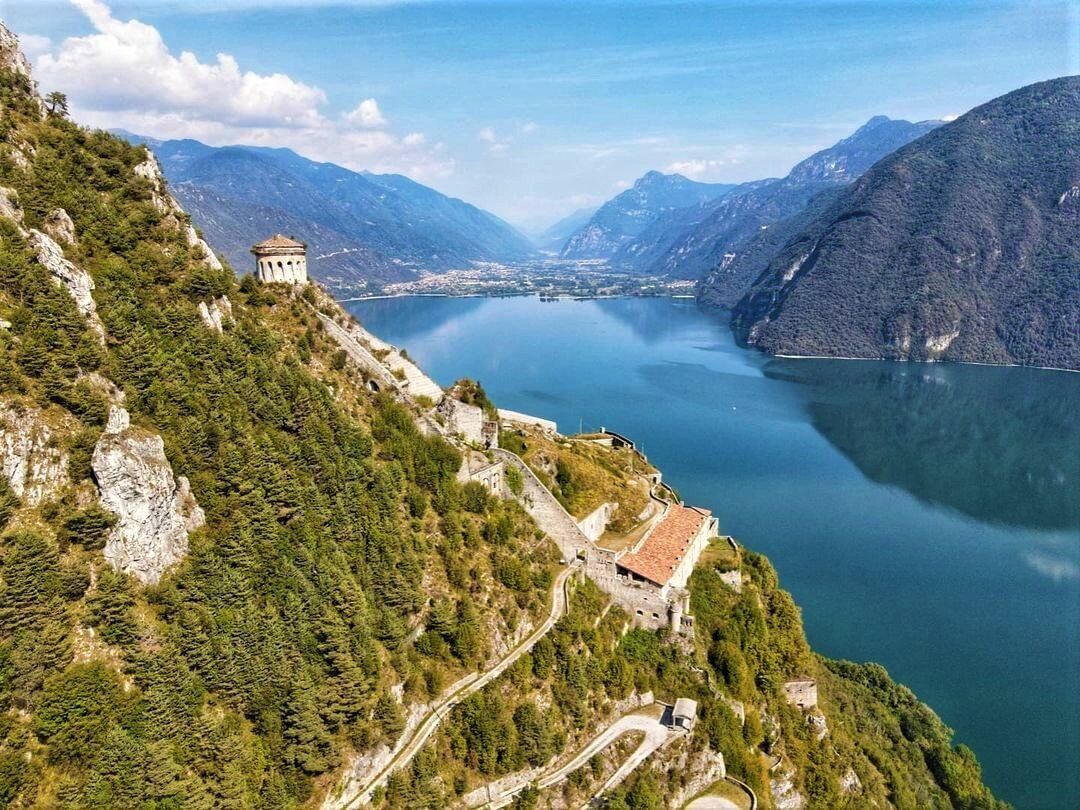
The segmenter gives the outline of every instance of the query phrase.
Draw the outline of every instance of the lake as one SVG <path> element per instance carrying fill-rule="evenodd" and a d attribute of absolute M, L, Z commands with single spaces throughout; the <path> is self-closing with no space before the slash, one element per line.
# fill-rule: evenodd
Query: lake
<path fill-rule="evenodd" d="M 480 380 L 498 405 L 555 420 L 564 434 L 606 426 L 632 437 L 687 501 L 714 510 L 724 531 L 769 557 L 802 609 L 810 643 L 827 656 L 880 663 L 934 708 L 976 752 L 994 793 L 1021 808 L 1074 807 L 1080 783 L 1080 375 L 1031 369 L 771 358 L 735 345 L 723 315 L 681 299 L 618 299 L 548 302 L 529 297 L 495 299 L 414 297 L 348 303 L 347 308 L 375 334 L 402 347 L 444 386 L 465 375 Z"/>

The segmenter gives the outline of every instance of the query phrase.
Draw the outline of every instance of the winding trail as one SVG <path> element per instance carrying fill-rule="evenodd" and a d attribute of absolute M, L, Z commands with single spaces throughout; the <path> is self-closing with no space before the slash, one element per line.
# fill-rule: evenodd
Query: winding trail
<path fill-rule="evenodd" d="M 379 787 L 385 785 L 391 774 L 408 763 L 433 735 L 442 721 L 453 707 L 481 689 L 499 676 L 537 643 L 565 614 L 569 607 L 569 595 L 567 587 L 570 577 L 581 568 L 575 564 L 561 571 L 552 588 L 552 604 L 547 618 L 525 639 L 493 666 L 481 673 L 471 673 L 452 685 L 432 707 L 426 717 L 414 730 L 403 735 L 395 747 L 391 758 L 374 777 L 362 784 L 353 785 L 351 776 L 345 776 L 340 795 L 328 797 L 323 806 L 342 809 L 361 806 L 371 801 L 373 792 Z"/>
<path fill-rule="evenodd" d="M 651 754 L 681 732 L 663 724 L 662 719 L 653 712 L 648 713 L 639 712 L 623 716 L 615 721 L 591 740 L 568 762 L 536 780 L 535 784 L 538 789 L 545 790 L 565 780 L 575 771 L 586 765 L 591 758 L 605 749 L 626 734 L 638 731 L 645 733 L 644 739 L 593 796 L 595 798 L 618 785 Z M 489 794 L 487 808 L 501 808 L 509 805 L 526 784 L 519 784 L 498 794 Z"/>

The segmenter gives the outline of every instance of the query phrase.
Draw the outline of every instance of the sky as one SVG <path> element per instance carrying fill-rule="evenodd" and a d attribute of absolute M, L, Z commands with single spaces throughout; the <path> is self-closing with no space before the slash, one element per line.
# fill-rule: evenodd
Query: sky
<path fill-rule="evenodd" d="M 66 91 L 75 121 L 93 126 L 122 128 L 157 138 L 192 137 L 214 145 L 237 143 L 287 146 L 308 157 L 375 172 L 398 172 L 485 208 L 524 228 L 534 231 L 579 208 L 598 205 L 653 168 L 711 182 L 738 182 L 785 174 L 797 160 L 844 137 L 876 113 L 913 120 L 952 117 L 998 95 L 1039 80 L 1080 73 L 1080 0 L 1009 2 L 863 2 L 859 0 L 685 3 L 649 1 L 430 2 L 283 0 L 0 0 L 0 19 L 20 36 L 43 91 Z"/>

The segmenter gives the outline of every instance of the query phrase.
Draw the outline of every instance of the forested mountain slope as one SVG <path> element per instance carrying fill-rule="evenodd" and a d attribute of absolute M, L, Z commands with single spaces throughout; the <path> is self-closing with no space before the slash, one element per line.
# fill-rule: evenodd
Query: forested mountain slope
<path fill-rule="evenodd" d="M 640 271 L 691 279 L 701 278 L 714 269 L 718 280 L 705 283 L 737 289 L 741 296 L 757 276 L 747 277 L 740 267 L 731 264 L 746 243 L 777 223 L 800 213 L 815 196 L 830 189 L 848 184 L 881 158 L 941 124 L 937 121 L 909 122 L 876 115 L 848 137 L 798 162 L 785 178 L 745 184 L 711 205 L 703 215 L 696 216 L 692 226 L 676 230 L 652 231 L 639 241 L 626 245 L 613 261 L 627 261 Z"/>
<path fill-rule="evenodd" d="M 10 807 L 283 808 L 321 805 L 348 764 L 361 763 L 407 735 L 433 699 L 464 674 L 491 666 L 546 615 L 558 554 L 517 502 L 456 481 L 462 446 L 418 430 L 421 404 L 374 393 L 316 316 L 347 317 L 318 287 L 259 286 L 249 274 L 241 283 L 205 248 L 144 149 L 46 113 L 12 35 L 0 25 L 0 550 L 0 803 Z M 462 796 L 506 772 L 570 753 L 632 693 L 653 689 L 660 699 L 695 696 L 702 706 L 698 730 L 659 753 L 647 771 L 610 797 L 611 807 L 662 808 L 721 754 L 770 807 L 770 764 L 779 757 L 788 790 L 814 806 L 995 807 L 970 750 L 951 747 L 949 728 L 879 668 L 826 661 L 809 652 L 796 608 L 764 559 L 718 542 L 693 579 L 697 635 L 687 646 L 628 626 L 631 619 L 586 580 L 573 586 L 569 615 L 501 677 L 449 713 L 432 741 L 374 797 L 378 806 L 406 808 L 461 806 Z M 817 677 L 828 730 L 785 702 L 781 683 L 797 675 Z M 600 771 L 589 768 L 566 784 L 579 795 L 598 790 Z M 564 491 L 591 478 L 573 472 L 557 481 Z M 738 570 L 738 592 L 720 576 Z"/>
<path fill-rule="evenodd" d="M 923 360 L 949 360 L 1080 368 L 1080 77 L 1067 77 L 1025 87 L 979 107 L 882 160 L 789 239 L 735 310 L 733 325 L 747 341 L 771 353 Z"/>
<path fill-rule="evenodd" d="M 314 277 L 339 289 L 362 287 L 364 283 L 412 278 L 420 270 L 436 271 L 467 266 L 473 261 L 512 261 L 531 255 L 534 249 L 526 238 L 497 217 L 460 200 L 451 198 L 402 176 L 354 172 L 334 164 L 311 161 L 288 149 L 241 146 L 214 148 L 193 140 L 158 141 L 127 133 L 119 133 L 133 143 L 147 143 L 156 154 L 179 202 L 198 220 L 210 244 L 240 269 L 250 265 L 249 247 L 269 233 L 283 230 L 279 222 L 293 223 L 293 232 L 309 235 L 309 269 Z"/>

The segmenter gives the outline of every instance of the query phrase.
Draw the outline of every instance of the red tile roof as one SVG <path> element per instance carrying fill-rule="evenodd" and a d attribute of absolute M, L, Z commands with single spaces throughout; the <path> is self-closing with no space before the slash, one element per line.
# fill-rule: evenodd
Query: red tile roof
<path fill-rule="evenodd" d="M 294 240 L 279 233 L 255 245 L 252 249 L 273 248 L 302 248 L 306 246 L 302 243 Z"/>
<path fill-rule="evenodd" d="M 691 543 L 711 515 L 708 510 L 672 505 L 664 516 L 648 535 L 640 548 L 635 552 L 627 553 L 618 560 L 617 564 L 659 585 L 665 585 L 689 549 Z"/>

